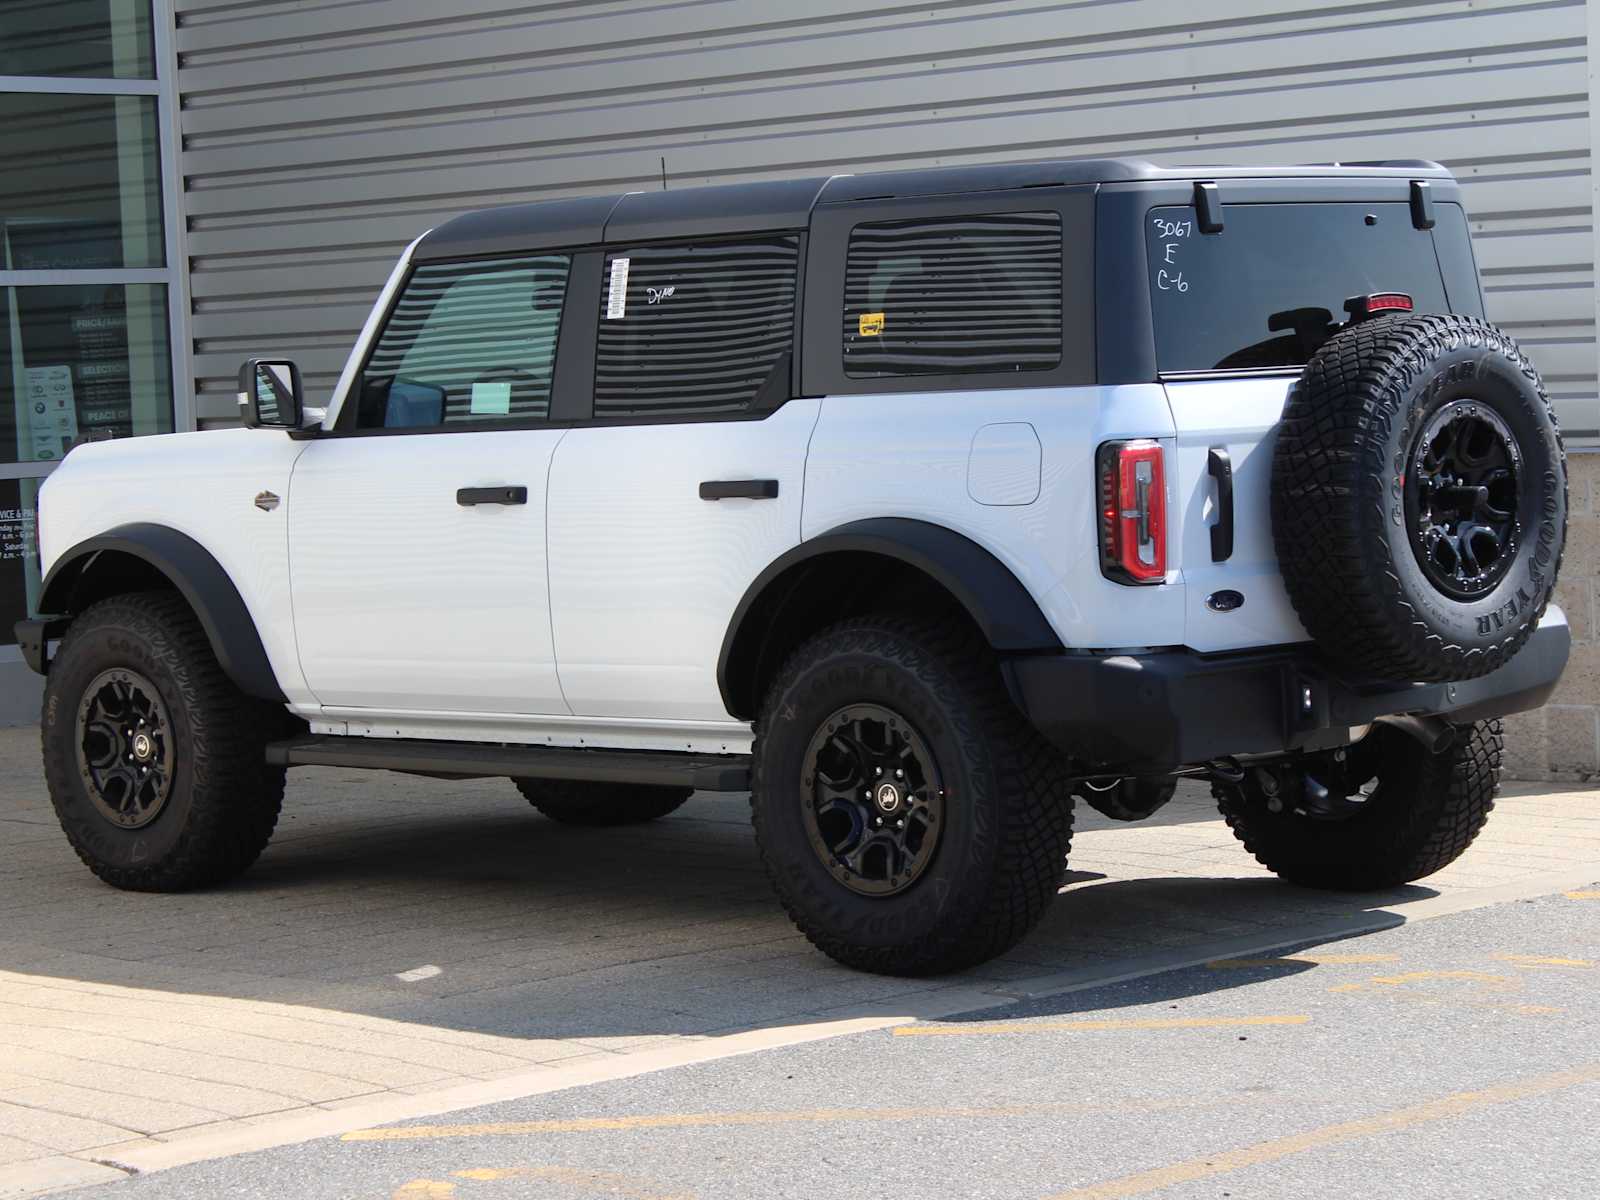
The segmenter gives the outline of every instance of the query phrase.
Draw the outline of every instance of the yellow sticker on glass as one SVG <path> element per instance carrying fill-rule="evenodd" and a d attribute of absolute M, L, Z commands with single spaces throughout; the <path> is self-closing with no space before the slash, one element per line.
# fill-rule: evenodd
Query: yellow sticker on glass
<path fill-rule="evenodd" d="M 882 335 L 885 322 L 885 313 L 881 312 L 860 314 L 858 325 L 859 335 L 865 337 Z"/>

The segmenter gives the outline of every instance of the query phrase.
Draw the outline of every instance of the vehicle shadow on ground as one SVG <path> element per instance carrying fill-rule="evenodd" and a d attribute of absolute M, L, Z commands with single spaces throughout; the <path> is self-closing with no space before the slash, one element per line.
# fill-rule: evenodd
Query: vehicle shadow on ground
<path fill-rule="evenodd" d="M 875 1012 L 912 1014 L 938 1008 L 937 988 L 1005 989 L 1034 977 L 1081 971 L 1106 975 L 1161 954 L 1190 960 L 1242 940 L 1255 944 L 1337 939 L 1359 921 L 1371 928 L 1370 908 L 1434 894 L 1420 887 L 1374 897 L 1336 897 L 1289 887 L 1267 877 L 1108 879 L 1080 870 L 1035 932 L 1008 956 L 958 976 L 924 981 L 875 977 L 843 969 L 816 952 L 794 931 L 769 889 L 752 839 L 745 797 L 697 797 L 675 815 L 646 826 L 579 830 L 533 814 L 505 781 L 438 783 L 402 780 L 387 792 L 334 771 L 293 782 L 279 836 L 250 874 L 228 887 L 174 897 L 110 892 L 52 845 L 33 878 L 49 919 L 13 919 L 7 940 L 62 952 L 22 958 L 13 969 L 44 974 L 247 999 L 294 1003 L 512 1037 L 585 1038 L 707 1033 Z M 1210 987 L 1237 987 L 1241 977 L 1217 971 Z M 410 982 L 398 976 L 427 966 L 438 971 Z M 15 875 L 0 886 L 27 886 Z"/>

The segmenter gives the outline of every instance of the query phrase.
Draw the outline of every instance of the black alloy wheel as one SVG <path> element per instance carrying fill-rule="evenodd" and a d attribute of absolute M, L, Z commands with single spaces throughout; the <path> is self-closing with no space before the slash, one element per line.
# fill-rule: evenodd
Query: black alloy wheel
<path fill-rule="evenodd" d="M 920 977 L 969 967 L 1006 951 L 1033 927 L 1057 895 L 1070 842 L 1073 782 L 1064 757 L 1018 715 L 988 645 L 965 621 L 889 614 L 852 618 L 818 631 L 794 649 L 764 691 L 752 756 L 751 812 L 763 865 L 786 911 L 814 945 L 847 967 Z"/>
<path fill-rule="evenodd" d="M 863 896 L 890 897 L 911 887 L 923 875 L 937 851 L 944 814 L 943 780 L 928 744 L 908 721 L 891 709 L 877 704 L 858 704 L 839 709 L 824 721 L 807 748 L 802 771 L 805 828 L 811 847 L 827 869 L 848 889 Z"/>
<path fill-rule="evenodd" d="M 1521 529 L 1517 514 L 1522 458 L 1515 436 L 1496 412 L 1471 399 L 1451 402 L 1435 413 L 1414 442 L 1405 484 L 1406 517 L 1416 558 L 1430 581 L 1447 595 L 1469 601 L 1493 589 L 1515 557 Z"/>
<path fill-rule="evenodd" d="M 1289 395 L 1277 435 L 1270 490 L 1274 546 L 1284 586 L 1306 633 L 1348 677 L 1375 680 L 1445 682 L 1480 678 L 1508 663 L 1527 643 L 1552 598 L 1562 558 L 1567 521 L 1566 459 L 1550 401 L 1537 372 L 1510 334 L 1462 313 L 1368 319 L 1342 329 L 1315 353 Z"/>
<path fill-rule="evenodd" d="M 98 812 L 122 829 L 139 829 L 153 822 L 165 806 L 171 791 L 175 755 L 170 717 L 156 687 L 144 675 L 125 667 L 100 672 L 85 690 L 77 710 L 76 741 L 79 753 L 78 768 L 88 795 Z"/>
<path fill-rule="evenodd" d="M 53 807 L 77 856 L 103 881 L 125 890 L 171 892 L 217 884 L 240 874 L 255 861 L 271 837 L 282 803 L 286 769 L 266 763 L 266 744 L 293 728 L 282 706 L 246 696 L 229 679 L 196 615 L 181 595 L 167 590 L 112 596 L 88 606 L 66 629 L 46 680 L 40 732 L 46 780 Z"/>

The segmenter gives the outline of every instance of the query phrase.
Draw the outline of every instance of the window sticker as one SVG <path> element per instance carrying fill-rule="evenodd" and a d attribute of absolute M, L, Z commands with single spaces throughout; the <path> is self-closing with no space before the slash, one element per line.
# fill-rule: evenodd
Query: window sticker
<path fill-rule="evenodd" d="M 619 257 L 611 260 L 607 302 L 606 319 L 611 320 L 620 319 L 625 316 L 627 287 L 630 263 L 630 257 Z"/>
<path fill-rule="evenodd" d="M 471 387 L 470 400 L 470 413 L 474 415 L 510 415 L 511 381 L 503 382 L 474 382 Z"/>
<path fill-rule="evenodd" d="M 885 312 L 862 313 L 859 318 L 858 327 L 859 336 L 865 337 L 874 336 L 879 336 L 883 333 L 885 322 Z"/>

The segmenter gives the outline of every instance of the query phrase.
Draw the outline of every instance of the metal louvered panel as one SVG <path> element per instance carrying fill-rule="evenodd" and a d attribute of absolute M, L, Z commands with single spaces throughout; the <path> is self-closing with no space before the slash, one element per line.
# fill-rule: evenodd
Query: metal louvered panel
<path fill-rule="evenodd" d="M 674 416 L 742 411 L 755 399 L 775 367 L 792 348 L 798 249 L 796 237 L 765 240 L 635 248 L 607 256 L 606 280 L 627 272 L 621 305 L 610 294 L 602 299 L 595 373 L 595 409 L 598 416 L 628 416 L 652 413 Z"/>
<path fill-rule="evenodd" d="M 1032 212 L 860 224 L 851 233 L 847 256 L 843 331 L 846 374 L 854 376 L 1046 370 L 1060 363 L 1062 342 L 1062 224 L 1058 212 Z"/>
<path fill-rule="evenodd" d="M 864 6 L 853 0 L 709 0 L 689 5 L 593 0 L 580 6 L 543 0 L 259 0 L 176 0 L 195 360 L 203 413 L 230 416 L 238 360 L 255 350 L 283 350 L 300 358 L 313 399 L 327 391 L 399 247 L 427 227 L 468 208 L 662 185 L 690 184 L 991 160 L 1123 154 L 1170 162 L 1277 162 L 1422 156 L 1446 162 L 1463 181 L 1491 316 L 1523 340 L 1545 373 L 1569 434 L 1600 430 L 1596 399 L 1587 30 L 1582 0 L 1403 0 L 1340 6 L 1313 0 L 1130 0 L 1053 4 L 968 0 Z"/>

